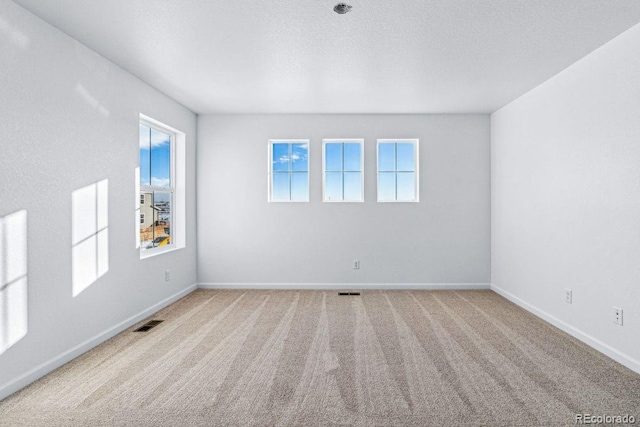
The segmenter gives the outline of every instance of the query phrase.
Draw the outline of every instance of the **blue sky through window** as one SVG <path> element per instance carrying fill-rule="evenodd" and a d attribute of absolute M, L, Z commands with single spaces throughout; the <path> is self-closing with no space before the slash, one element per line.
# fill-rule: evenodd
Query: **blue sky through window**
<path fill-rule="evenodd" d="M 325 146 L 325 167 L 327 171 L 342 171 L 342 166 L 343 162 L 342 155 L 342 143 L 326 143 Z"/>
<path fill-rule="evenodd" d="M 324 160 L 325 164 L 324 183 L 324 201 L 362 201 L 362 144 L 357 142 L 345 142 L 333 141 L 324 143 Z"/>
<path fill-rule="evenodd" d="M 309 201 L 309 166 L 308 161 L 309 146 L 307 142 L 273 142 L 271 145 L 271 200 L 276 201 Z"/>
<path fill-rule="evenodd" d="M 378 144 L 378 201 L 413 201 L 417 200 L 416 187 L 416 175 L 417 171 L 416 158 L 416 144 L 412 142 L 386 142 Z"/>
<path fill-rule="evenodd" d="M 408 143 L 397 143 L 396 146 L 397 160 L 396 171 L 415 171 L 415 157 L 414 144 Z"/>
<path fill-rule="evenodd" d="M 140 123 L 140 184 L 144 186 L 171 187 L 171 157 L 171 135 Z"/>

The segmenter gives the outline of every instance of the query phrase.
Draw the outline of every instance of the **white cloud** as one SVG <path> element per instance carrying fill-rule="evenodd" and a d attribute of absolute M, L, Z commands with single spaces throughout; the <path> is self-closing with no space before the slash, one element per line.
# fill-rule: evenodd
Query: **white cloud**
<path fill-rule="evenodd" d="M 169 144 L 170 140 L 170 135 L 156 130 L 155 129 L 151 131 L 151 147 L 157 147 Z M 140 129 L 140 134 L 139 138 L 140 144 L 140 148 L 144 149 L 148 149 L 149 137 L 150 127 L 141 124 Z"/>
<path fill-rule="evenodd" d="M 308 155 L 305 153 L 306 154 L 293 153 L 291 157 L 292 158 L 292 162 L 301 161 L 305 161 L 308 159 Z"/>
<path fill-rule="evenodd" d="M 308 144 L 293 144 L 288 150 L 291 154 L 284 154 L 277 158 L 273 158 L 273 164 L 281 164 L 290 162 L 295 163 L 299 161 L 304 161 L 308 160 Z"/>
<path fill-rule="evenodd" d="M 157 131 L 152 131 L 151 136 L 151 146 L 154 147 L 165 145 L 170 143 L 170 135 Z"/>
<path fill-rule="evenodd" d="M 285 163 L 289 161 L 291 158 L 291 162 L 294 163 L 298 161 L 302 161 L 307 160 L 308 156 L 307 154 L 293 153 L 290 157 L 287 155 L 280 156 L 278 159 L 274 160 L 274 163 Z"/>
<path fill-rule="evenodd" d="M 285 163 L 289 161 L 289 156 L 287 155 L 283 155 L 285 156 L 280 156 L 278 159 L 274 160 L 274 163 Z"/>
<path fill-rule="evenodd" d="M 151 186 L 164 187 L 168 187 L 170 184 L 170 179 L 168 178 L 160 178 L 152 177 L 151 180 Z"/>

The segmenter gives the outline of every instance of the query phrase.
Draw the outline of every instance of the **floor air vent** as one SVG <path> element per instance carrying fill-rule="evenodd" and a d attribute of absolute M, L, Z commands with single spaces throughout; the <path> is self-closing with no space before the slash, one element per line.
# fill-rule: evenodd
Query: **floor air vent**
<path fill-rule="evenodd" d="M 139 328 L 133 331 L 136 332 L 144 332 L 148 331 L 153 328 L 159 324 L 163 322 L 163 320 L 151 320 Z"/>
<path fill-rule="evenodd" d="M 350 296 L 348 295 L 355 296 L 360 296 L 360 292 L 339 292 L 339 295 L 342 296 Z"/>

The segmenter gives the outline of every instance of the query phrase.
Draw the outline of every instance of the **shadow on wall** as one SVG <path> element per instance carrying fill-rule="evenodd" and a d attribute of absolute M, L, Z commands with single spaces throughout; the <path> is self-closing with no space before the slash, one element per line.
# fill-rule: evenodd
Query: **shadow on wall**
<path fill-rule="evenodd" d="M 28 329 L 27 280 L 27 210 L 22 210 L 0 218 L 0 355 L 27 335 Z"/>
<path fill-rule="evenodd" d="M 108 200 L 108 180 L 104 180 L 77 190 L 72 193 L 72 278 L 73 298 L 90 286 L 102 276 L 108 272 L 109 268 Z"/>

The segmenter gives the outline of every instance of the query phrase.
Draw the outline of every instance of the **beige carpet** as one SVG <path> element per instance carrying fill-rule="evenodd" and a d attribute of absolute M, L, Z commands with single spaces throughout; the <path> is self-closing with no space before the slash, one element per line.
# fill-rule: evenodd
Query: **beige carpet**
<path fill-rule="evenodd" d="M 362 291 L 362 296 L 338 296 L 336 291 L 196 291 L 152 317 L 166 321 L 145 334 L 128 330 L 0 403 L 0 424 L 4 426 L 97 426 L 104 425 L 149 426 L 273 425 L 390 425 L 442 426 L 465 425 L 574 425 L 575 413 L 633 415 L 640 423 L 640 376 L 521 309 L 491 291 Z"/>

